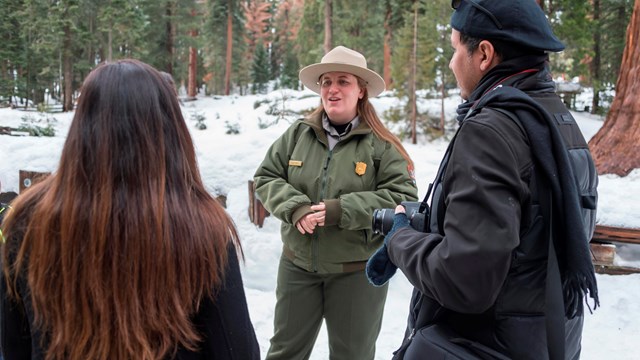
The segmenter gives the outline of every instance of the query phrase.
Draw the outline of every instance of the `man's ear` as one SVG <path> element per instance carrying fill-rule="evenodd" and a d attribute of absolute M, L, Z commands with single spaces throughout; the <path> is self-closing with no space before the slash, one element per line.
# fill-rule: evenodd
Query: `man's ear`
<path fill-rule="evenodd" d="M 499 63 L 499 58 L 494 49 L 493 44 L 486 40 L 482 40 L 479 45 L 477 50 L 481 56 L 480 71 L 485 72 L 489 70 Z"/>

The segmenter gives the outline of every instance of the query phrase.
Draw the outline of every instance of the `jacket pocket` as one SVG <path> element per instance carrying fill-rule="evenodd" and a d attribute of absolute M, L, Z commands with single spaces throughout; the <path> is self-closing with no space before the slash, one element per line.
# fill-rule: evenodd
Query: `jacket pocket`
<path fill-rule="evenodd" d="M 497 351 L 475 341 L 460 337 L 444 325 L 436 324 L 419 329 L 416 333 L 406 351 L 403 358 L 404 360 L 421 359 L 463 359 L 467 360 L 478 359 L 492 359 L 507 360 L 510 358 Z"/>

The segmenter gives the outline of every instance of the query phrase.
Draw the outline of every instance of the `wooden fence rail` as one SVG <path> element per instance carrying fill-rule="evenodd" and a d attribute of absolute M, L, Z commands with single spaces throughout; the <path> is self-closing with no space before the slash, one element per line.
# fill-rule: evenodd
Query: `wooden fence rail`
<path fill-rule="evenodd" d="M 614 265 L 614 261 L 616 249 L 616 244 L 625 244 L 640 245 L 640 229 L 626 228 L 601 225 L 596 225 L 595 231 L 590 244 L 592 254 L 592 258 L 596 272 L 601 273 L 615 275 L 640 273 L 640 268 Z"/>

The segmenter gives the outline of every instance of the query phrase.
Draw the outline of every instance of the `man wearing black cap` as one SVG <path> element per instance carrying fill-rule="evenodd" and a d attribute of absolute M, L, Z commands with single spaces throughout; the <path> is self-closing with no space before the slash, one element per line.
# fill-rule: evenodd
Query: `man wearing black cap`
<path fill-rule="evenodd" d="M 451 43 L 455 51 L 450 63 L 465 101 L 458 109 L 460 127 L 444 157 L 432 188 L 431 215 L 427 232 L 419 232 L 410 227 L 401 206 L 397 207 L 393 230 L 385 239 L 389 261 L 402 271 L 414 286 L 406 337 L 395 358 L 576 359 L 580 356 L 584 300 L 587 294 L 593 298 L 594 307 L 598 305 L 597 286 L 588 246 L 595 224 L 597 174 L 587 145 L 572 116 L 555 93 L 546 52 L 563 50 L 564 46 L 553 34 L 543 12 L 533 0 L 453 0 Z M 393 274 L 385 268 L 377 268 L 371 260 L 367 273 L 375 285 L 388 281 L 375 275 Z"/>

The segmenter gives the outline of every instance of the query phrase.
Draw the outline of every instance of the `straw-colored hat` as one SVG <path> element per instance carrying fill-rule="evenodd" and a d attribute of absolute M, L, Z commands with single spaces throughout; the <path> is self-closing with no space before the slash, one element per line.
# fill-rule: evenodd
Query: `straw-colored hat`
<path fill-rule="evenodd" d="M 368 93 L 369 97 L 375 97 L 385 90 L 385 85 L 384 81 L 380 75 L 373 71 L 368 69 L 365 57 L 360 53 L 343 46 L 337 46 L 322 57 L 321 62 L 307 66 L 300 70 L 299 77 L 304 86 L 317 93 L 320 93 L 320 88 L 319 79 L 322 74 L 329 72 L 344 72 L 352 74 L 359 77 L 364 80 L 367 84 Z"/>

